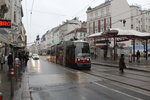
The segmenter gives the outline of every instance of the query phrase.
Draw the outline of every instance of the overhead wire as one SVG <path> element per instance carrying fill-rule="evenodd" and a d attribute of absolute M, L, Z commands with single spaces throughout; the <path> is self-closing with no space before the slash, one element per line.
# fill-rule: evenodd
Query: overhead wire
<path fill-rule="evenodd" d="M 140 16 L 147 13 L 148 12 L 150 12 L 150 10 L 146 11 L 145 13 L 143 13 L 136 15 L 128 17 L 127 17 L 122 20 L 130 19 L 132 17 L 132 18 Z M 114 18 L 120 16 L 122 14 L 129 13 L 133 10 L 134 10 L 133 8 L 132 10 L 128 10 L 124 12 L 120 12 L 122 13 L 115 15 L 117 16 L 112 16 L 112 18 Z M 142 6 L 149 5 L 150 3 L 145 3 L 147 4 L 143 4 Z M 117 21 L 113 23 L 112 24 L 112 25 L 118 22 L 120 22 L 120 20 Z"/>
<path fill-rule="evenodd" d="M 91 4 L 97 0 L 93 0 L 83 8 L 73 15 L 73 17 L 82 11 L 86 8 Z"/>
<path fill-rule="evenodd" d="M 150 12 L 150 11 L 145 11 L 147 12 L 136 15 L 128 17 L 127 17 L 122 20 L 130 19 L 132 17 L 132 18 L 140 16 L 149 12 Z M 111 24 L 114 24 L 120 21 L 119 19 L 118 21 L 117 21 Z"/>
<path fill-rule="evenodd" d="M 32 13 L 35 12 L 39 13 L 42 14 L 40 13 L 45 14 L 56 15 L 63 16 L 67 16 L 65 15 L 54 12 L 48 12 L 37 10 L 32 10 Z M 30 12 L 31 14 L 31 10 L 27 9 L 29 13 Z"/>
<path fill-rule="evenodd" d="M 111 17 L 112 18 L 114 18 L 119 16 L 123 14 L 129 13 L 133 10 L 129 9 L 131 10 L 128 10 L 124 12 L 122 12 L 116 15 Z M 122 19 L 124 20 L 127 19 L 130 19 L 132 17 L 132 18 L 140 16 L 141 14 L 138 15 L 132 16 Z M 112 25 L 117 23 L 118 22 L 120 22 L 120 20 L 117 20 L 116 22 L 112 23 Z M 145 3 L 147 4 L 143 4 L 142 6 L 149 5 L 150 3 Z M 150 12 L 150 10 L 149 10 L 144 13 L 142 13 L 142 14 L 146 14 L 148 12 Z"/>
<path fill-rule="evenodd" d="M 32 5 L 31 11 L 30 14 L 30 29 L 31 27 L 32 17 L 32 13 L 35 12 L 44 13 L 48 14 L 52 14 L 53 13 L 45 12 L 41 11 L 33 10 L 34 2 L 34 0 L 33 0 Z M 91 4 L 95 1 L 97 0 L 92 0 L 91 2 L 82 9 L 75 14 L 76 16 L 78 14 L 85 9 L 85 7 L 89 6 Z M 121 12 L 120 14 L 113 16 L 112 17 L 112 18 L 117 17 L 122 14 L 127 13 L 128 13 L 132 10 L 127 10 L 129 11 Z M 148 5 L 150 4 L 150 3 L 147 3 L 145 4 L 141 6 Z M 111 24 L 114 24 L 118 22 L 119 22 L 119 20 L 117 21 Z M 59 15 L 62 16 L 66 16 L 64 15 Z M 124 19 L 129 19 L 129 17 L 127 18 Z M 58 15 L 60 14 L 54 13 Z M 134 17 L 136 17 L 135 15 Z M 139 15 L 138 14 L 138 16 L 139 16 Z M 131 18 L 132 17 L 130 17 L 130 18 Z"/>
<path fill-rule="evenodd" d="M 133 10 L 135 9 L 130 10 L 132 9 L 128 10 L 127 10 L 118 14 L 114 16 L 111 17 L 113 18 L 117 17 L 122 14 L 129 13 Z M 147 4 L 143 4 L 142 6 L 149 5 L 150 3 L 145 3 Z"/>

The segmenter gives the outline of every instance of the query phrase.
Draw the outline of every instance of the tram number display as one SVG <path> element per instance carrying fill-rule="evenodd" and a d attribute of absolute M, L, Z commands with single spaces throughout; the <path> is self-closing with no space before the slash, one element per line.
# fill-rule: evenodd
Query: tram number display
<path fill-rule="evenodd" d="M 11 20 L 4 20 L 0 19 L 0 28 L 11 28 L 12 22 L 11 24 Z"/>

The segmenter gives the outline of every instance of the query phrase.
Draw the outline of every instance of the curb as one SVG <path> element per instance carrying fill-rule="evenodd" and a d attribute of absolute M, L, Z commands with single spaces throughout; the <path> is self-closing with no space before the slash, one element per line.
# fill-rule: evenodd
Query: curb
<path fill-rule="evenodd" d="M 17 91 L 16 92 L 14 98 L 13 96 L 13 100 L 31 100 L 29 88 L 28 77 L 28 73 L 25 71 L 22 77 L 22 80 L 20 89 Z"/>
<path fill-rule="evenodd" d="M 113 65 L 102 63 L 90 63 L 96 65 L 102 65 L 104 66 L 117 68 L 120 66 L 116 65 L 112 64 Z M 132 70 L 133 70 L 145 72 L 150 72 L 150 71 L 140 69 L 132 68 L 127 68 L 125 69 Z"/>

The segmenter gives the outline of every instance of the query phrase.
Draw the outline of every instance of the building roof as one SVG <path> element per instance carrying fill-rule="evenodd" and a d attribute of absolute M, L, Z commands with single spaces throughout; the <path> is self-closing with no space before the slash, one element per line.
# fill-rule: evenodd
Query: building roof
<path fill-rule="evenodd" d="M 87 32 L 87 28 L 77 28 L 73 30 L 67 34 L 66 35 L 73 33 L 80 32 Z"/>
<path fill-rule="evenodd" d="M 90 12 L 97 9 L 105 6 L 111 3 L 112 0 L 108 0 L 103 3 L 93 8 L 89 7 L 87 10 L 87 12 Z"/>

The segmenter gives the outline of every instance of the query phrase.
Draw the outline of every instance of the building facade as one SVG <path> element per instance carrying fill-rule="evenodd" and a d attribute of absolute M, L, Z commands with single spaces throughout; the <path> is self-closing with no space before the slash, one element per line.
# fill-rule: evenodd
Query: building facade
<path fill-rule="evenodd" d="M 22 0 L 10 0 L 10 6 L 11 4 L 10 10 L 11 11 L 7 14 L 10 15 L 11 19 L 10 17 L 12 24 L 12 26 L 10 32 L 12 45 L 13 44 L 21 47 L 26 46 L 27 39 L 26 34 L 26 32 L 24 26 L 22 22 L 23 13 L 22 4 L 21 5 Z"/>
<path fill-rule="evenodd" d="M 76 18 L 75 18 L 71 20 L 66 20 L 66 22 L 63 22 L 62 25 L 60 25 L 51 29 L 52 30 L 49 30 L 41 37 L 45 36 L 45 39 L 46 43 L 45 41 L 46 45 L 45 48 L 47 48 L 59 43 L 62 41 L 65 41 L 66 38 L 65 37 L 67 34 L 73 30 L 78 29 L 76 28 L 81 28 L 82 24 L 81 21 L 80 21 Z M 41 44 L 42 47 L 44 45 L 42 40 L 40 44 Z"/>
<path fill-rule="evenodd" d="M 89 35 L 95 33 L 99 32 L 103 32 L 109 29 L 110 28 L 117 28 L 128 29 L 132 29 L 130 28 L 131 24 L 131 20 L 129 19 L 125 19 L 131 16 L 130 12 L 130 8 L 126 0 L 106 0 L 104 3 L 99 5 L 99 6 L 92 8 L 90 7 L 88 8 L 86 14 L 87 12 L 87 31 Z"/>
<path fill-rule="evenodd" d="M 11 22 L 11 27 L 7 28 L 1 28 L 0 26 L 0 44 L 2 44 L 3 45 L 1 49 L 5 49 L 3 50 L 5 54 L 6 56 L 10 50 L 11 52 L 10 45 L 16 47 L 25 47 L 26 45 L 26 39 L 27 41 L 26 32 L 22 22 L 23 12 L 21 2 L 23 0 L 1 0 L 0 3 L 0 20 L 10 20 Z"/>
<path fill-rule="evenodd" d="M 142 10 L 141 7 L 140 7 L 136 5 L 129 5 L 127 1 L 128 0 L 105 0 L 105 2 L 104 3 L 97 6 L 93 8 L 89 7 L 86 12 L 87 14 L 87 32 L 89 35 L 92 34 L 100 32 L 103 32 L 108 30 L 111 28 L 118 28 L 126 30 L 131 30 L 131 29 L 143 32 L 149 32 L 150 26 L 150 15 L 149 10 Z M 123 44 L 127 45 L 124 47 L 131 47 L 132 49 L 132 40 L 128 40 L 130 41 L 124 41 Z M 135 43 L 137 47 L 140 46 L 142 47 L 143 45 L 142 40 L 136 40 L 136 43 Z M 100 51 L 104 51 L 106 50 L 102 50 L 100 46 L 95 48 L 99 49 L 101 49 L 96 52 Z M 132 50 L 126 53 L 127 54 L 128 54 L 132 52 Z M 120 51 L 125 49 L 121 49 L 117 51 Z M 100 39 L 95 40 L 98 41 L 100 41 Z M 97 42 L 93 42 L 92 46 L 93 44 Z M 110 48 L 112 47 L 110 46 L 109 46 Z M 117 43 L 120 44 L 122 43 Z M 100 53 L 103 54 L 105 53 Z M 111 42 L 111 39 L 110 40 Z"/>
<path fill-rule="evenodd" d="M 0 28 L 0 57 L 2 55 L 6 55 L 7 54 L 8 44 L 10 44 L 9 37 L 9 31 L 8 31 L 6 27 L 6 29 L 1 27 Z M 10 20 L 10 19 L 7 15 L 10 9 L 10 1 L 8 0 L 1 0 L 0 3 L 0 20 Z M 0 27 L 2 25 L 1 23 Z"/>

